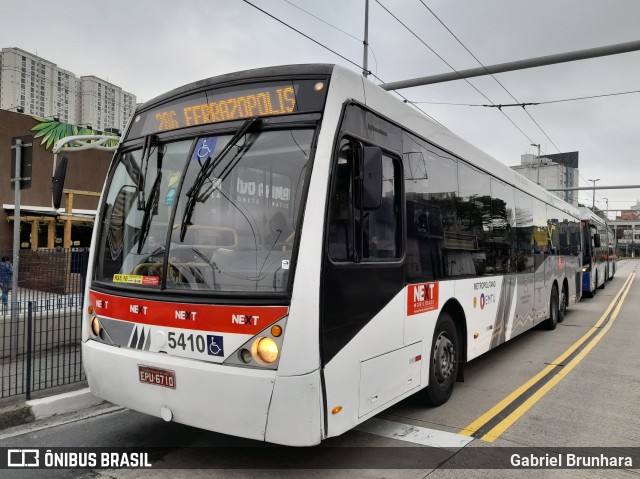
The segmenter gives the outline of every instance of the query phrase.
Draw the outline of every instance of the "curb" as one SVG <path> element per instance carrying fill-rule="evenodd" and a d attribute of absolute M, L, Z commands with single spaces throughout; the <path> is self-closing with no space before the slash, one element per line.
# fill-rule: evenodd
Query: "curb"
<path fill-rule="evenodd" d="M 0 430 L 6 429 L 35 421 L 57 415 L 80 411 L 97 406 L 105 402 L 104 400 L 93 395 L 87 386 L 87 388 L 46 397 L 8 405 L 4 407 L 0 407 Z"/>

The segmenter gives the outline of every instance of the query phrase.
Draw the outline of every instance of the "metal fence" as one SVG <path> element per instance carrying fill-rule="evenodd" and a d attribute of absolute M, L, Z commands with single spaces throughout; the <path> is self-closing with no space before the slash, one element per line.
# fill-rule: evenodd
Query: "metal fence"
<path fill-rule="evenodd" d="M 29 400 L 31 392 L 84 380 L 81 352 L 81 317 L 88 256 L 88 249 L 55 250 L 21 250 L 19 254 L 18 291 L 9 291 L 7 303 L 0 306 L 0 398 L 25 394 Z M 0 256 L 12 258 L 12 251 L 0 251 Z"/>

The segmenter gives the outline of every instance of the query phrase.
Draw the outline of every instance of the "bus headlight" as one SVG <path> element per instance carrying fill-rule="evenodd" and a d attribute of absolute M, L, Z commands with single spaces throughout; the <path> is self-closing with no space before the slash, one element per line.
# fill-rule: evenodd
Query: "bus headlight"
<path fill-rule="evenodd" d="M 589 266 L 583 266 L 582 271 L 585 272 L 589 271 Z"/>
<path fill-rule="evenodd" d="M 96 316 L 93 316 L 90 321 L 90 329 L 94 336 L 100 336 L 101 328 L 101 326 L 99 320 Z"/>
<path fill-rule="evenodd" d="M 276 361 L 278 357 L 279 351 L 277 344 L 273 339 L 266 337 L 262 337 L 255 340 L 252 345 L 252 355 L 257 362 L 261 364 L 270 364 Z"/>

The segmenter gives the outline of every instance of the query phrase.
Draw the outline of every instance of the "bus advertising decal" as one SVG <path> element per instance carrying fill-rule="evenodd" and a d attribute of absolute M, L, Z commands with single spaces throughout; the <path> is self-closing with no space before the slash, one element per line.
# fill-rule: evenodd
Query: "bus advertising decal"
<path fill-rule="evenodd" d="M 288 314 L 288 306 L 245 306 L 197 304 L 164 302 L 121 297 L 90 291 L 90 300 L 97 315 L 119 320 L 142 324 L 189 330 L 245 334 L 255 335 Z"/>
<path fill-rule="evenodd" d="M 407 305 L 407 316 L 415 315 L 426 312 L 433 311 L 438 309 L 439 288 L 439 283 L 430 283 L 414 284 L 408 286 Z"/>

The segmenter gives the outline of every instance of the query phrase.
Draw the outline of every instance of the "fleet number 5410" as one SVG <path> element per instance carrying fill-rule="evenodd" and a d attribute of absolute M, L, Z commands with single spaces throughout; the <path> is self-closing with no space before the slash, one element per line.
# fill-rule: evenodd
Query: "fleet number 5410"
<path fill-rule="evenodd" d="M 190 333 L 190 334 L 170 332 L 168 334 L 168 346 L 172 349 L 176 349 L 180 348 L 184 351 L 188 350 L 203 353 L 206 351 L 206 341 L 203 335 Z"/>

